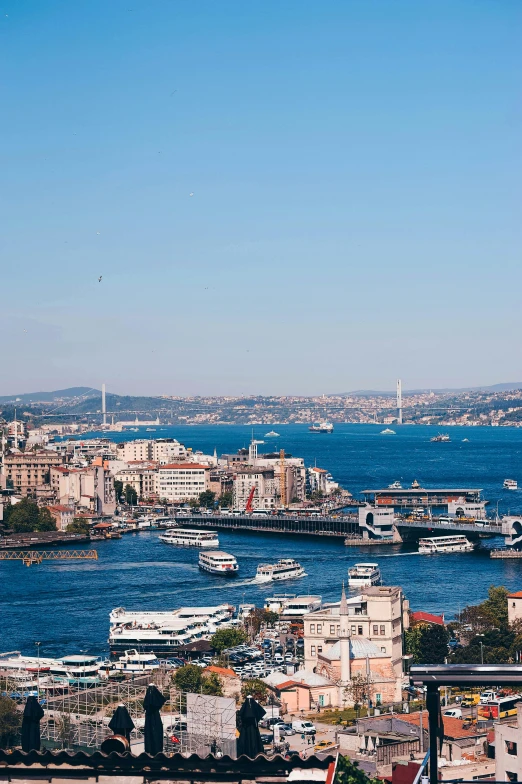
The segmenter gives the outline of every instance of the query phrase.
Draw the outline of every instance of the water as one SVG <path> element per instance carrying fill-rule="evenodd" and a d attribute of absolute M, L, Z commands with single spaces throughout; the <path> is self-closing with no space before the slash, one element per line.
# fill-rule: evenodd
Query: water
<path fill-rule="evenodd" d="M 481 549 L 471 554 L 420 556 L 410 548 L 346 548 L 341 540 L 220 530 L 220 547 L 236 555 L 241 570 L 238 579 L 227 581 L 199 571 L 197 550 L 163 545 L 154 531 L 128 535 L 119 540 L 96 543 L 98 562 L 47 562 L 27 568 L 20 562 L 1 562 L 3 610 L 0 626 L 0 650 L 20 650 L 27 654 L 36 652 L 35 641 L 41 642 L 41 655 L 61 655 L 81 651 L 107 653 L 108 618 L 111 608 L 162 610 L 183 606 L 248 601 L 259 604 L 273 592 L 320 594 L 325 600 L 337 600 L 349 566 L 360 560 L 378 560 L 386 585 L 401 585 L 413 608 L 453 616 L 461 607 L 482 601 L 491 583 L 519 591 L 522 586 L 522 562 L 489 559 L 487 548 L 501 544 L 502 540 L 483 540 Z M 522 479 L 522 428 L 450 428 L 451 443 L 432 444 L 429 439 L 438 429 L 418 426 L 395 427 L 397 436 L 380 436 L 383 426 L 337 425 L 332 435 L 310 434 L 305 426 L 277 425 L 281 438 L 265 440 L 265 451 L 281 448 L 331 471 L 336 481 L 354 493 L 367 488 L 385 486 L 398 479 L 406 486 L 416 479 L 425 486 L 481 487 L 491 503 L 490 514 L 494 514 L 498 501 L 499 513 L 522 510 L 522 493 L 503 491 L 504 478 Z M 155 433 L 111 434 L 117 442 L 134 437 L 173 437 L 206 453 L 234 452 L 249 442 L 252 429 L 245 426 L 159 427 Z M 308 576 L 276 585 L 252 583 L 258 563 L 292 556 L 304 566 Z M 256 427 L 255 436 L 261 439 L 270 426 Z"/>

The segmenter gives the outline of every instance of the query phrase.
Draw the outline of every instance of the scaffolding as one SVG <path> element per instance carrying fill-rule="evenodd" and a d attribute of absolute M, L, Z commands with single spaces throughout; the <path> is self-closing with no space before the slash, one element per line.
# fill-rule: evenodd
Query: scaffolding
<path fill-rule="evenodd" d="M 181 692 L 172 685 L 171 672 L 159 667 L 146 679 L 141 677 L 138 682 L 130 680 L 119 682 L 105 681 L 88 688 L 67 687 L 56 683 L 50 678 L 40 678 L 38 683 L 17 677 L 0 678 L 1 689 L 23 706 L 28 696 L 39 694 L 44 711 L 41 727 L 42 746 L 54 749 L 83 750 L 91 752 L 100 748 L 103 741 L 112 734 L 108 725 L 118 705 L 125 705 L 135 725 L 130 737 L 131 747 L 135 753 L 143 752 L 145 715 L 143 703 L 148 683 L 154 683 L 167 699 L 161 713 L 164 730 L 164 752 L 173 752 L 206 754 L 220 752 L 236 757 L 236 707 L 234 699 Z"/>

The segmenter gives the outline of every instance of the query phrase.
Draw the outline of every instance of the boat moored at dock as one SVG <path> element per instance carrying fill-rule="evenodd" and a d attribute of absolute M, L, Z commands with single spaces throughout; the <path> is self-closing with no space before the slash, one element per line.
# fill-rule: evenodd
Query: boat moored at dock
<path fill-rule="evenodd" d="M 474 544 L 468 540 L 466 536 L 462 535 L 453 535 L 455 536 L 432 537 L 420 538 L 418 553 L 433 554 L 459 552 L 471 552 L 474 548 Z"/>
<path fill-rule="evenodd" d="M 239 567 L 235 557 L 223 551 L 210 551 L 200 552 L 199 557 L 199 568 L 204 571 L 217 575 L 227 577 L 233 577 L 239 572 Z"/>
<path fill-rule="evenodd" d="M 279 559 L 276 564 L 260 564 L 257 569 L 255 582 L 263 582 L 283 580 L 295 579 L 306 575 L 304 568 L 297 562 L 293 559 Z"/>
<path fill-rule="evenodd" d="M 134 649 L 129 649 L 123 654 L 114 665 L 114 669 L 120 672 L 137 674 L 142 673 L 147 673 L 159 668 L 160 664 L 155 653 L 140 653 Z"/>
<path fill-rule="evenodd" d="M 213 531 L 183 528 L 175 528 L 159 536 L 159 540 L 167 544 L 182 546 L 186 546 L 212 548 L 219 548 L 219 541 L 217 532 Z"/>

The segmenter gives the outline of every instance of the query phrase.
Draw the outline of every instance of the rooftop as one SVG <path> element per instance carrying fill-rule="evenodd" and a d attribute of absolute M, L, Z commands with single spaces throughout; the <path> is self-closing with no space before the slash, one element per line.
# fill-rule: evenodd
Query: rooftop
<path fill-rule="evenodd" d="M 420 487 L 416 488 L 406 488 L 398 489 L 392 488 L 370 489 L 363 490 L 362 493 L 367 494 L 381 494 L 401 496 L 407 494 L 415 495 L 426 494 L 434 494 L 441 493 L 456 494 L 477 493 L 482 492 L 482 488 L 429 488 Z"/>
<path fill-rule="evenodd" d="M 421 622 L 429 623 L 437 625 L 444 625 L 444 616 L 440 616 L 431 614 L 423 611 L 417 611 L 411 613 L 411 620 L 416 623 L 423 623 Z M 522 591 L 520 595 L 522 598 Z"/>

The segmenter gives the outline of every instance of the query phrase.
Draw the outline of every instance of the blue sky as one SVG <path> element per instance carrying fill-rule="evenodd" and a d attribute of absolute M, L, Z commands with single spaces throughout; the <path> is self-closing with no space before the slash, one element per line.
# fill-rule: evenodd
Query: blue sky
<path fill-rule="evenodd" d="M 368 0 L 264 2 L 180 0 L 0 0 L 1 329 L 3 366 L 0 394 L 105 383 L 112 392 L 148 394 L 311 394 L 363 388 L 392 388 L 400 375 L 406 388 L 459 386 L 519 380 L 521 255 L 522 5 L 519 0 Z"/>

